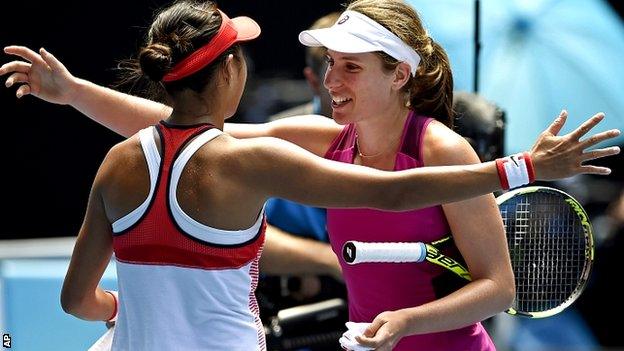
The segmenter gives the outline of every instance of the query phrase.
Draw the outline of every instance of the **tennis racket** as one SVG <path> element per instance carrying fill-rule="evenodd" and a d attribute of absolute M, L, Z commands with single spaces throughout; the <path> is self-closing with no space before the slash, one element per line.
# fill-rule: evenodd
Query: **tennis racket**
<path fill-rule="evenodd" d="M 589 278 L 594 256 L 594 248 L 592 228 L 585 211 L 577 201 L 565 192 L 549 187 L 533 186 L 517 189 L 506 193 L 496 198 L 503 221 L 513 270 L 515 276 L 516 294 L 512 307 L 506 311 L 508 314 L 533 318 L 543 318 L 557 314 L 569 306 L 580 296 Z M 443 267 L 467 280 L 471 279 L 469 272 L 460 262 L 441 253 L 439 247 L 452 241 L 451 235 L 431 243 L 369 243 L 353 241 L 346 242 L 343 247 L 343 259 L 349 264 L 384 262 L 388 263 L 429 262 Z"/>

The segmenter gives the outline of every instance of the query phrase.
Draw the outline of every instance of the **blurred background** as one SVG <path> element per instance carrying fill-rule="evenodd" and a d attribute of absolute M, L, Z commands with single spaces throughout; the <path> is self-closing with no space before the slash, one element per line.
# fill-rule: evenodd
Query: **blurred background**
<path fill-rule="evenodd" d="M 104 154 L 122 138 L 66 106 L 52 105 L 31 97 L 15 99 L 15 89 L 0 88 L 0 115 L 6 128 L 1 139 L 5 169 L 3 228 L 0 232 L 0 332 L 10 334 L 15 350 L 83 350 L 104 331 L 104 327 L 63 315 L 58 299 L 73 241 L 83 217 L 90 186 Z M 478 68 L 478 93 L 505 113 L 505 130 L 502 148 L 506 154 L 528 149 L 537 136 L 563 108 L 568 109 L 571 117 L 564 132 L 596 112 L 605 111 L 608 117 L 596 131 L 624 127 L 624 5 L 615 0 L 482 0 L 479 20 L 481 47 Z M 624 160 L 621 155 L 599 162 L 614 169 L 609 177 L 581 176 L 552 185 L 575 196 L 590 214 L 596 237 L 596 260 L 589 287 L 568 313 L 541 322 L 498 317 L 489 324 L 501 350 L 583 350 L 624 349 L 620 317 L 624 311 L 617 298 L 623 294 L 614 284 L 619 274 L 618 257 L 624 254 Z M 0 46 L 18 44 L 37 49 L 42 46 L 59 58 L 74 75 L 110 87 L 117 79 L 115 68 L 119 60 L 131 57 L 140 45 L 155 10 L 170 1 L 95 1 L 3 1 L 3 19 L 0 23 Z M 277 112 L 308 102 L 313 97 L 303 77 L 304 50 L 296 35 L 326 13 L 342 10 L 341 1 L 324 0 L 289 2 L 274 0 L 253 1 L 223 0 L 217 2 L 229 16 L 248 15 L 257 20 L 263 29 L 261 37 L 245 46 L 250 64 L 249 79 L 240 109 L 233 120 L 248 123 L 263 122 Z M 457 91 L 475 91 L 475 0 L 410 0 L 427 25 L 434 40 L 440 42 L 450 55 Z M 113 265 L 103 279 L 110 288 L 116 284 Z M 2 54 L 0 64 L 12 59 Z M 616 141 L 624 147 L 624 138 Z"/>

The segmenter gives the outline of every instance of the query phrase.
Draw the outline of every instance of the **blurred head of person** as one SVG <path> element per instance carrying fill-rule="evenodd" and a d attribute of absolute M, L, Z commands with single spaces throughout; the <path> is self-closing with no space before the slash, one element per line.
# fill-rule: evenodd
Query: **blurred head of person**
<path fill-rule="evenodd" d="M 482 162 L 489 161 L 504 156 L 504 145 L 505 115 L 503 110 L 498 106 L 479 95 L 472 93 L 460 91 L 454 93 L 453 108 L 456 116 L 455 121 L 455 131 L 466 139 L 477 153 Z"/>
<path fill-rule="evenodd" d="M 323 86 L 323 80 L 327 67 L 326 49 L 322 47 L 306 47 L 305 54 L 305 58 L 306 66 L 303 71 L 304 76 L 313 93 L 314 112 L 324 116 L 331 117 L 332 112 L 331 103 L 331 98 L 327 90 Z M 330 27 L 337 22 L 340 16 L 340 12 L 333 12 L 316 20 L 309 29 L 318 29 Z"/>

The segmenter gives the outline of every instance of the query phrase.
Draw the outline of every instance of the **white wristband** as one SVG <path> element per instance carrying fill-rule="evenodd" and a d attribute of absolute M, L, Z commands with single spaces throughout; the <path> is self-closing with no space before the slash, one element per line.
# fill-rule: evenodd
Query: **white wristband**
<path fill-rule="evenodd" d="M 503 189 L 507 190 L 531 183 L 535 180 L 535 174 L 531 158 L 528 152 L 524 152 L 496 160 L 496 164 Z"/>

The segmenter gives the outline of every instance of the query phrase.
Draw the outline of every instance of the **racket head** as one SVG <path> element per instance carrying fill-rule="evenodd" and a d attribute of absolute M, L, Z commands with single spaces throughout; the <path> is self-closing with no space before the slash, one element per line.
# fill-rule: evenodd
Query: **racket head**
<path fill-rule="evenodd" d="M 498 197 L 497 202 L 503 219 L 516 286 L 516 296 L 512 306 L 506 313 L 533 318 L 543 318 L 557 314 L 572 304 L 580 295 L 587 284 L 593 263 L 594 253 L 594 243 L 592 229 L 587 214 L 578 201 L 565 192 L 550 187 L 532 186 L 513 190 Z"/>

